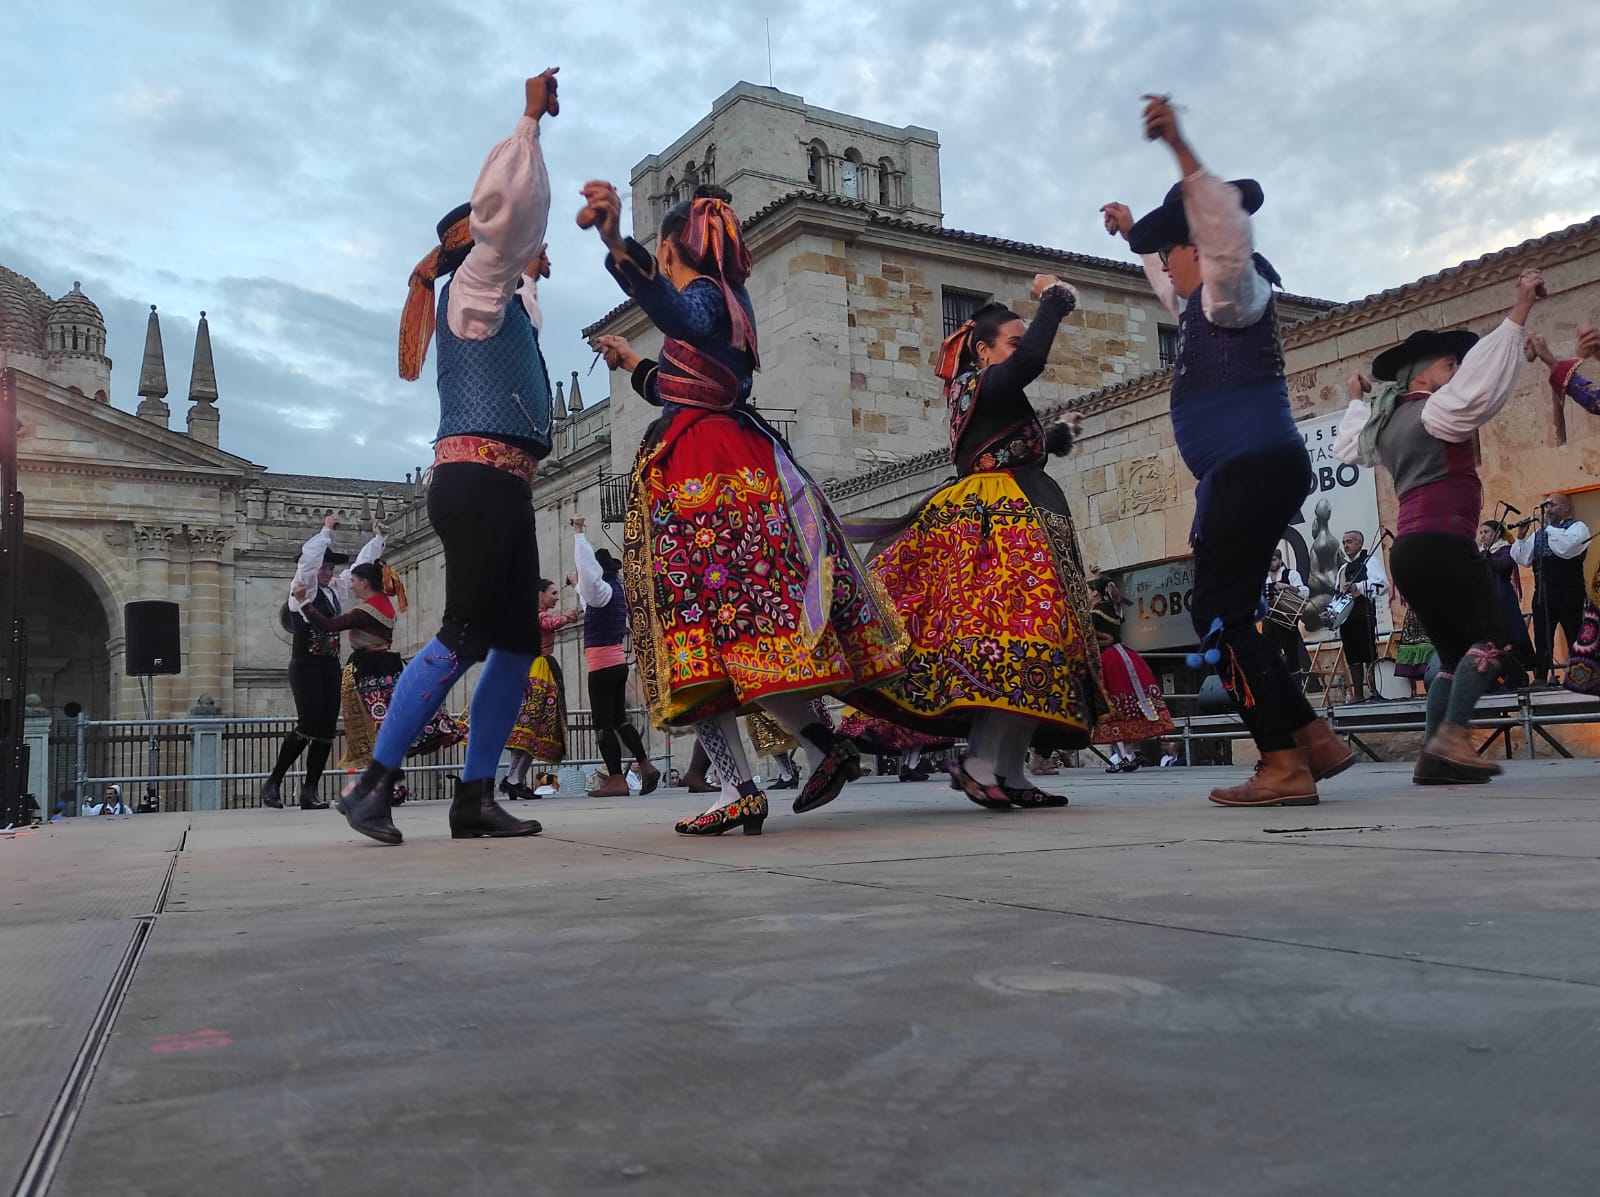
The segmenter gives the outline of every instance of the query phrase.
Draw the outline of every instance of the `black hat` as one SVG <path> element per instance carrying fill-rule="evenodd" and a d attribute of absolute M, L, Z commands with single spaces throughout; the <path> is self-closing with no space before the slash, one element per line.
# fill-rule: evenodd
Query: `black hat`
<path fill-rule="evenodd" d="M 1140 254 L 1156 253 L 1168 247 L 1189 243 L 1191 239 L 1183 201 L 1182 182 L 1171 187 L 1160 206 L 1137 221 L 1129 231 L 1128 240 L 1133 251 Z M 1262 206 L 1264 195 L 1260 184 L 1251 179 L 1232 180 L 1230 185 L 1238 189 L 1245 212 L 1253 214 Z"/>
<path fill-rule="evenodd" d="M 1372 371 L 1374 379 L 1380 381 L 1395 381 L 1401 369 L 1414 362 L 1430 361 L 1445 357 L 1455 357 L 1459 362 L 1478 340 L 1478 335 L 1463 329 L 1449 330 L 1420 330 L 1411 334 L 1406 340 L 1378 355 L 1373 362 Z"/>
<path fill-rule="evenodd" d="M 621 563 L 607 550 L 603 548 L 595 551 L 596 560 L 602 569 L 603 573 L 614 573 L 621 569 Z"/>
<path fill-rule="evenodd" d="M 351 558 L 349 554 L 330 549 L 325 551 L 322 563 L 323 567 L 350 564 Z"/>
<path fill-rule="evenodd" d="M 464 246 L 458 245 L 452 246 L 449 237 L 450 231 L 461 222 L 470 220 L 471 205 L 469 201 L 457 206 L 438 221 L 436 231 L 441 248 L 437 275 L 442 276 L 453 272 L 464 260 L 471 247 L 470 239 Z"/>

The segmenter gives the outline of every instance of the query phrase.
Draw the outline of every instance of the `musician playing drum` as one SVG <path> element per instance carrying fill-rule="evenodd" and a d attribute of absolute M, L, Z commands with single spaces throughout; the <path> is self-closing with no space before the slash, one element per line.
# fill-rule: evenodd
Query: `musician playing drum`
<path fill-rule="evenodd" d="M 1274 551 L 1265 581 L 1263 596 L 1268 610 L 1261 626 L 1262 635 L 1277 649 L 1298 684 L 1311 664 L 1304 643 L 1299 620 L 1311 592 L 1298 571 L 1287 565 L 1281 549 Z"/>
<path fill-rule="evenodd" d="M 1338 627 L 1353 686 L 1353 702 L 1382 701 L 1376 677 L 1376 624 L 1377 602 L 1387 593 L 1387 579 L 1379 552 L 1366 553 L 1363 532 L 1352 530 L 1345 533 L 1342 539 L 1343 556 L 1337 575 L 1337 593 L 1352 599 L 1348 613 Z M 1372 693 L 1368 696 L 1366 689 L 1369 679 Z"/>

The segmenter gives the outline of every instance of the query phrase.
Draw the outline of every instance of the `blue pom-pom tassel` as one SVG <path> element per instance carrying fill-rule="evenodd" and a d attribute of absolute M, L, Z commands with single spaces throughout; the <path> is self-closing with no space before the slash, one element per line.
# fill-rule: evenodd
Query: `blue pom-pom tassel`
<path fill-rule="evenodd" d="M 1200 652 L 1188 654 L 1186 660 L 1190 667 L 1198 669 L 1204 666 L 1216 666 L 1223 658 L 1219 647 L 1223 628 L 1223 621 L 1219 618 L 1214 618 L 1210 627 L 1202 641 Z"/>

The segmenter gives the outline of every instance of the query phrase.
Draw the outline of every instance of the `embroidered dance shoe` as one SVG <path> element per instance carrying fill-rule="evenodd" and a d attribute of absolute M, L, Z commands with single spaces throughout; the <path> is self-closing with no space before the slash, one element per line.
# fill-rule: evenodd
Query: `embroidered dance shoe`
<path fill-rule="evenodd" d="M 842 736 L 838 736 L 821 763 L 808 779 L 793 803 L 794 813 L 805 813 L 819 808 L 836 799 L 846 784 L 862 776 L 860 756 L 853 742 Z"/>
<path fill-rule="evenodd" d="M 281 783 L 269 779 L 263 782 L 259 794 L 261 806 L 276 809 L 283 809 L 283 803 L 281 799 Z"/>
<path fill-rule="evenodd" d="M 960 791 L 971 801 L 980 806 L 995 810 L 1009 810 L 1013 808 L 1012 800 L 1002 786 L 983 783 L 972 777 L 965 769 L 965 757 L 950 763 L 951 787 Z"/>
<path fill-rule="evenodd" d="M 657 789 L 661 779 L 661 773 L 659 769 L 647 761 L 640 761 L 641 770 L 640 774 L 642 783 L 639 792 L 641 796 L 650 794 Z M 624 786 L 627 781 L 624 777 Z"/>
<path fill-rule="evenodd" d="M 472 781 L 457 780 L 455 794 L 449 813 L 449 822 L 452 838 L 510 838 L 538 835 L 543 827 L 535 820 L 520 820 L 500 806 L 493 796 L 493 778 L 486 778 Z"/>
<path fill-rule="evenodd" d="M 381 843 L 397 845 L 403 842 L 403 837 L 392 821 L 391 806 L 394 788 L 402 773 L 400 769 L 389 769 L 374 761 L 339 798 L 335 804 L 352 829 Z"/>
<path fill-rule="evenodd" d="M 1320 801 L 1305 751 L 1296 749 L 1263 752 L 1259 767 L 1243 785 L 1214 789 L 1209 796 L 1213 804 L 1231 807 L 1300 806 L 1318 805 Z"/>
<path fill-rule="evenodd" d="M 1355 763 L 1355 754 L 1337 735 L 1330 724 L 1322 718 L 1318 718 L 1294 732 L 1295 745 L 1304 752 L 1314 781 L 1323 781 L 1344 771 Z"/>
<path fill-rule="evenodd" d="M 626 775 L 622 773 L 608 774 L 605 779 L 595 788 L 589 792 L 592 797 L 625 797 L 630 796 L 631 792 L 627 784 Z"/>
<path fill-rule="evenodd" d="M 1413 776 L 1414 785 L 1433 785 L 1483 784 L 1502 771 L 1498 763 L 1478 757 L 1467 728 L 1458 724 L 1442 723 L 1425 745 L 1416 764 Z"/>
<path fill-rule="evenodd" d="M 299 803 L 300 809 L 311 810 L 322 810 L 329 809 L 329 803 L 319 799 L 316 786 L 303 786 L 301 792 Z"/>
<path fill-rule="evenodd" d="M 1069 799 L 1064 795 L 1048 792 L 1034 786 L 1011 787 L 1005 784 L 1002 778 L 1001 790 L 1010 803 L 1021 809 L 1061 808 L 1069 805 Z"/>
<path fill-rule="evenodd" d="M 742 827 L 745 835 L 760 835 L 770 809 L 765 794 L 757 789 L 741 795 L 734 801 L 709 810 L 693 818 L 677 822 L 673 828 L 679 834 L 697 836 L 719 836 L 736 827 Z"/>

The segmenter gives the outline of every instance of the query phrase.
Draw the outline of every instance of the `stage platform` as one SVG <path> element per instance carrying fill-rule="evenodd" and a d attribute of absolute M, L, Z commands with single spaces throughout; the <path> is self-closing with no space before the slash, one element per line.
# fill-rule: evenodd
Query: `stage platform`
<path fill-rule="evenodd" d="M 65 1197 L 281 1197 L 285 1194 L 1078 1195 L 1592 1194 L 1600 1159 L 1600 762 L 1517 759 L 1492 786 L 1420 790 L 1404 765 L 1363 765 L 1326 784 L 1321 807 L 1278 810 L 1213 809 L 1203 794 L 1243 770 L 1066 771 L 1043 782 L 1073 797 L 1061 811 L 986 813 L 936 783 L 859 782 L 828 809 L 796 817 L 784 802 L 760 837 L 685 840 L 670 825 L 697 804 L 680 790 L 634 799 L 554 799 L 518 806 L 546 823 L 537 840 L 451 842 L 442 803 L 402 807 L 403 848 L 385 848 L 351 835 L 335 813 L 259 810 L 72 820 L 0 843 L 0 1189 Z"/>

